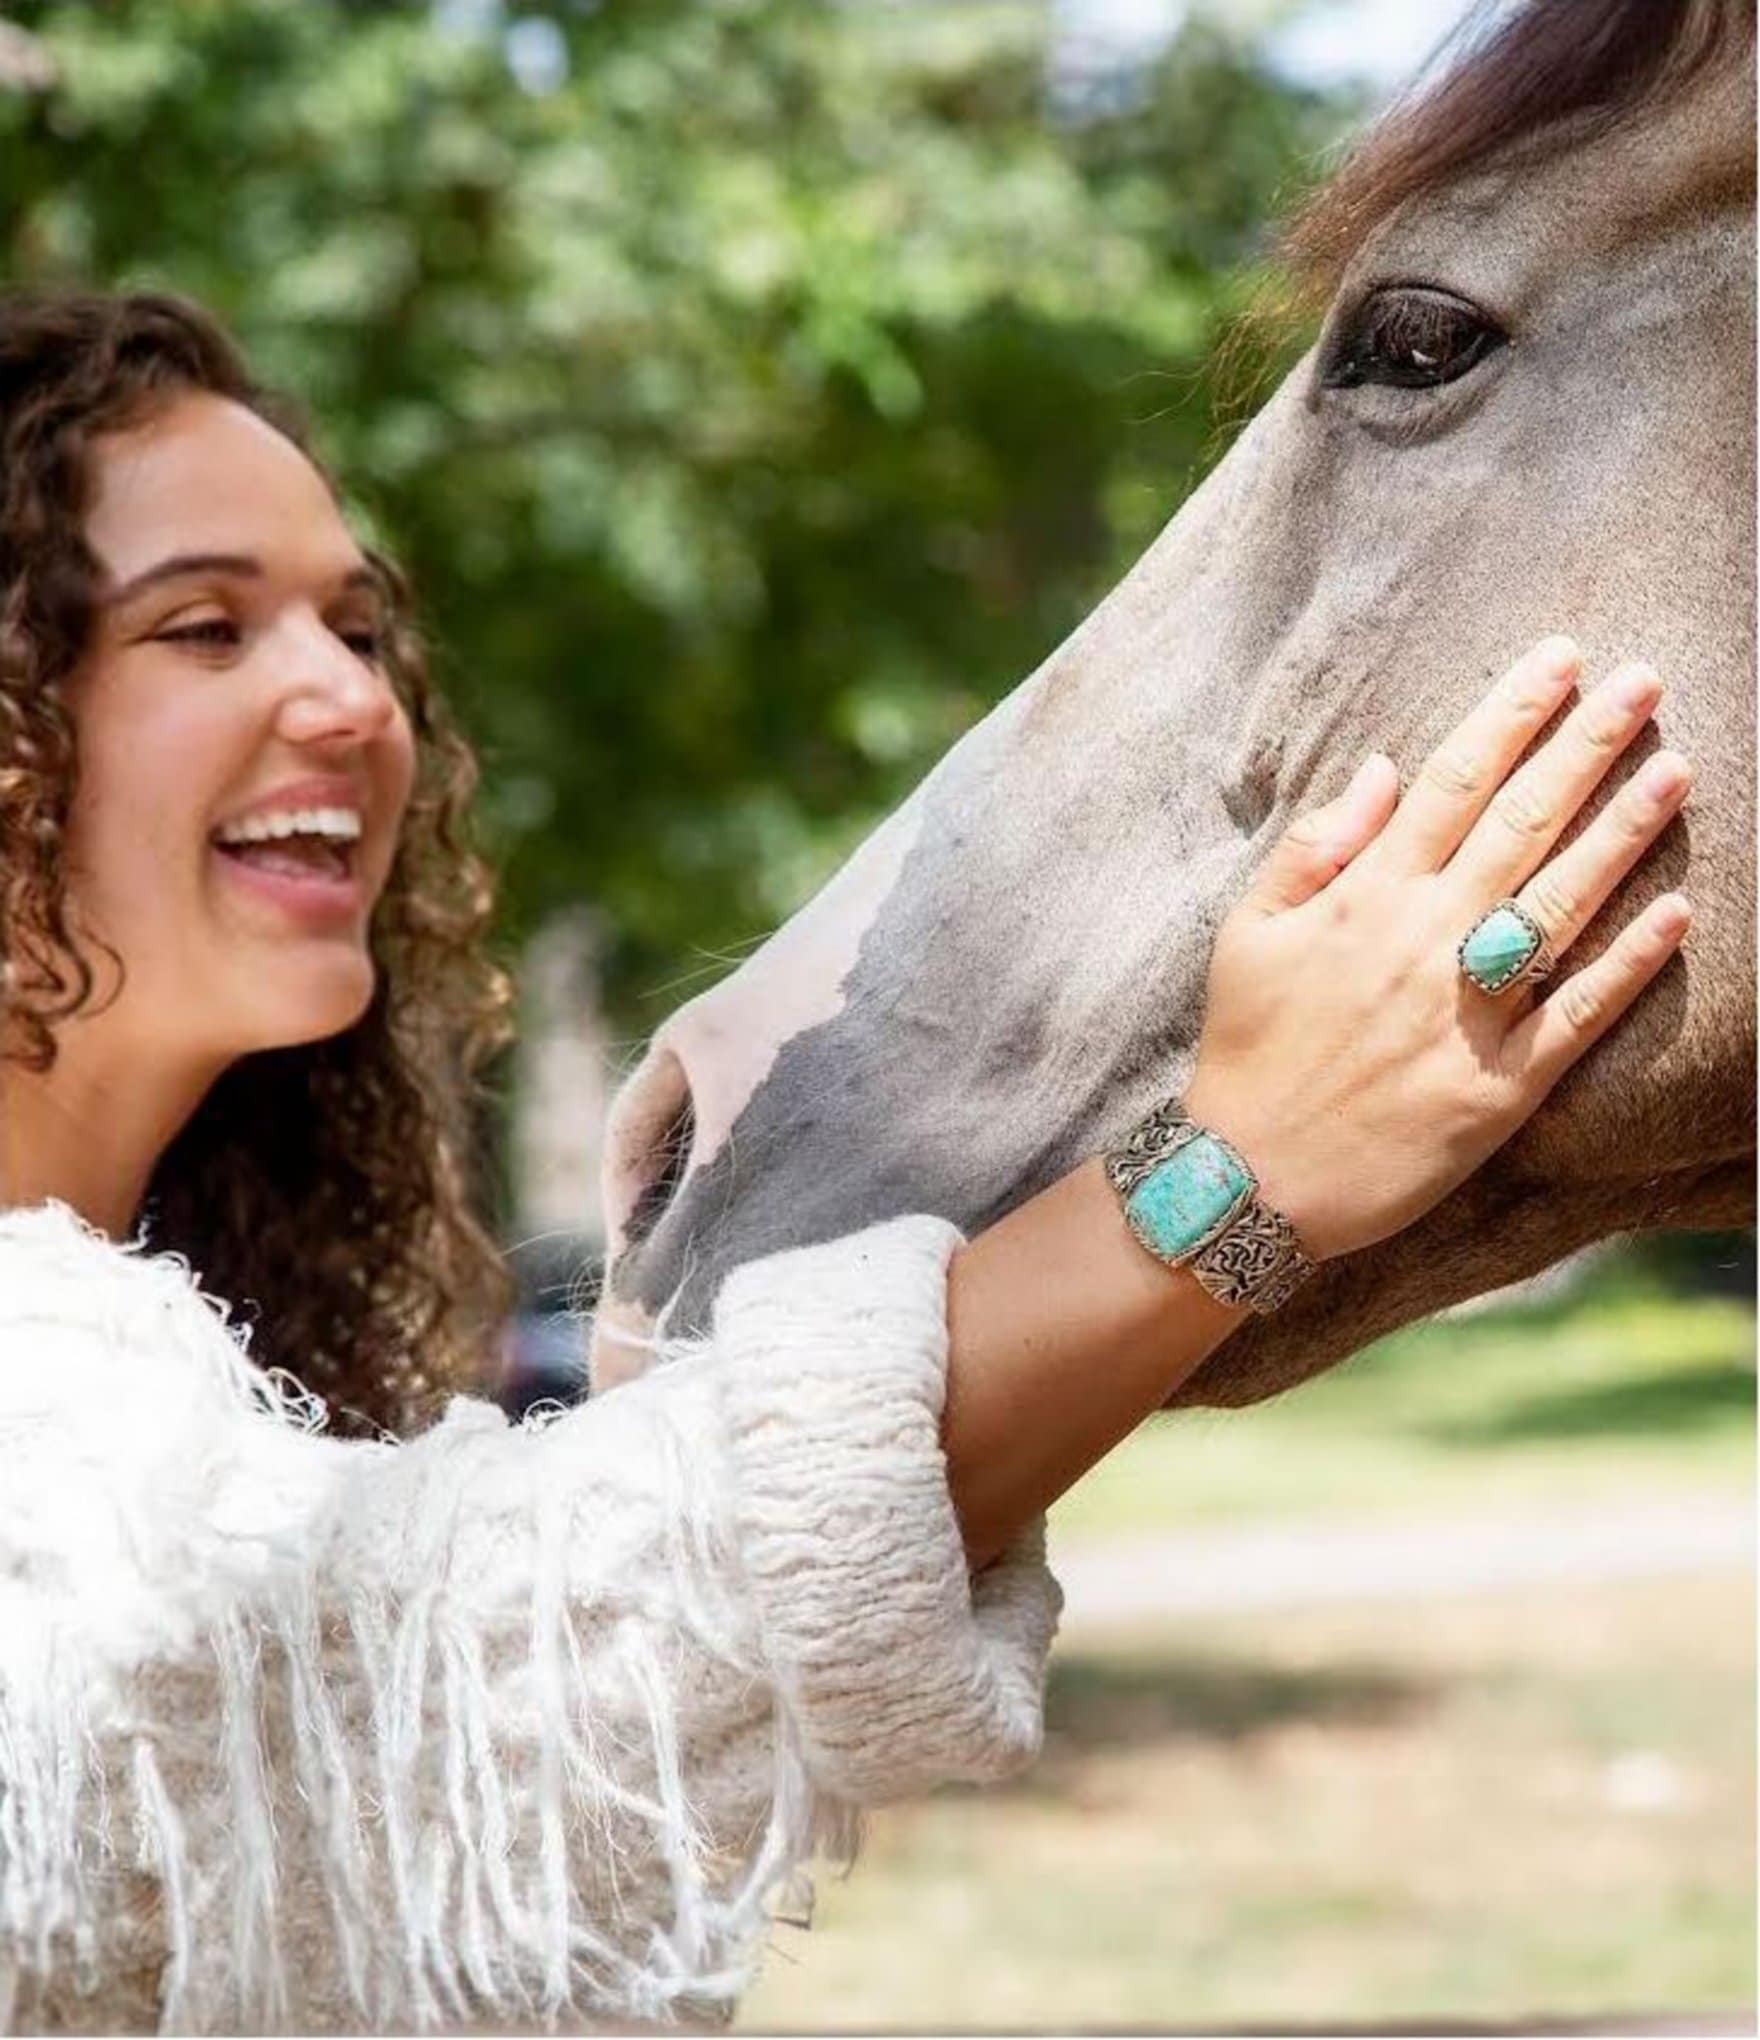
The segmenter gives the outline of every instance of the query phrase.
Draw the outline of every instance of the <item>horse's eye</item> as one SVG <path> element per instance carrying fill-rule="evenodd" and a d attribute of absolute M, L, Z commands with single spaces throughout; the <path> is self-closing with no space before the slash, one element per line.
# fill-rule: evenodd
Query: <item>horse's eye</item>
<path fill-rule="evenodd" d="M 1442 291 L 1415 286 L 1381 288 L 1368 297 L 1334 344 L 1325 378 L 1328 387 L 1339 388 L 1375 383 L 1400 388 L 1432 388 L 1459 379 L 1507 342 L 1509 336 L 1474 305 Z"/>

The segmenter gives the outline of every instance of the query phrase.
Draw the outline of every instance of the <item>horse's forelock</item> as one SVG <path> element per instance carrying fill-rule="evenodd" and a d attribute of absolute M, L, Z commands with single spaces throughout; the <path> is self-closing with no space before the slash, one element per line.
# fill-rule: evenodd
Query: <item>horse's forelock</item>
<path fill-rule="evenodd" d="M 1754 43 L 1754 0 L 1527 0 L 1512 12 L 1499 0 L 1479 0 L 1405 98 L 1375 124 L 1336 174 L 1298 214 L 1285 234 L 1283 250 L 1291 273 L 1317 294 L 1326 294 L 1371 231 L 1409 200 L 1434 191 L 1513 148 L 1573 145 L 1653 109 L 1658 99 L 1682 91 L 1712 66 L 1738 60 Z"/>

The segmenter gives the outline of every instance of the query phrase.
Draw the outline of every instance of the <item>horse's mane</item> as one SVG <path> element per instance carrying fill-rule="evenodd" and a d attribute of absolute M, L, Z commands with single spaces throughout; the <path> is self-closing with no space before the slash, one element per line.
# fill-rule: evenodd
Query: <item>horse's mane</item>
<path fill-rule="evenodd" d="M 1407 200 L 1438 188 L 1506 150 L 1528 144 L 1541 151 L 1617 126 L 1691 83 L 1710 66 L 1743 56 L 1754 41 L 1754 0 L 1528 0 L 1511 12 L 1505 0 L 1480 0 L 1404 96 L 1369 132 L 1338 172 L 1299 213 L 1284 239 L 1292 271 L 1318 290 L 1328 289 L 1369 232 Z"/>

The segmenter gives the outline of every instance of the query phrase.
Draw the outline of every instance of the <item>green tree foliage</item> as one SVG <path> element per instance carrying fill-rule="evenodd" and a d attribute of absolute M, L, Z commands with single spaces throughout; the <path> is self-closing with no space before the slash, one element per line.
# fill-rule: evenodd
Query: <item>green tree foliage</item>
<path fill-rule="evenodd" d="M 594 902 L 606 920 L 611 997 L 628 1032 L 659 1020 L 685 972 L 772 925 L 953 738 L 1056 643 L 1166 518 L 1221 439 L 1205 363 L 1242 298 L 1268 220 L 1343 121 L 1341 106 L 1296 90 L 1215 29 L 1191 28 L 1126 107 L 1074 116 L 1048 96 L 1045 6 L 746 0 L 600 0 L 600 5 L 370 4 L 370 0 L 45 0 L 8 9 L 16 34 L 0 51 L 0 263 L 9 278 L 173 287 L 207 301 L 236 328 L 261 372 L 304 398 L 365 522 L 414 572 L 448 689 L 485 753 L 487 804 L 514 934 L 560 903 Z"/>

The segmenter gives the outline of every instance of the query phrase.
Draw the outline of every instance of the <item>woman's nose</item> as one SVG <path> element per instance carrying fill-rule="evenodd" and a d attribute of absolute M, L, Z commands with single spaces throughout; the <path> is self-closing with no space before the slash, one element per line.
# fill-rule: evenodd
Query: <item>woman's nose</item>
<path fill-rule="evenodd" d="M 383 734 L 401 710 L 388 674 L 320 625 L 316 630 L 304 633 L 293 656 L 292 679 L 281 712 L 286 734 L 297 742 L 346 737 L 365 742 Z"/>

